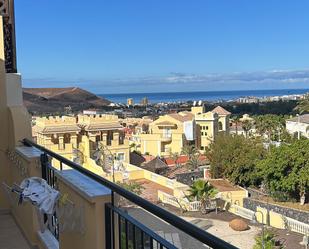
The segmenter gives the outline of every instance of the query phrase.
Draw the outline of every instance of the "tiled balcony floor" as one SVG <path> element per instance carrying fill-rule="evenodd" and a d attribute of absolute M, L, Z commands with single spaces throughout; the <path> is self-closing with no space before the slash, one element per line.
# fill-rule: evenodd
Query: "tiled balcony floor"
<path fill-rule="evenodd" d="M 30 248 L 28 244 L 15 222 L 11 215 L 7 214 L 0 214 L 0 248 L 3 249 L 30 249 Z"/>

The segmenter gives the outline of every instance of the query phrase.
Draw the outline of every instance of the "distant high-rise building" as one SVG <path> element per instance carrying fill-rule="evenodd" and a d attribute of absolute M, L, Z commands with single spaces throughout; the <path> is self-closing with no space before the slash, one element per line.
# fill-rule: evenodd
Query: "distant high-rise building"
<path fill-rule="evenodd" d="M 127 105 L 129 106 L 133 106 L 134 105 L 134 101 L 133 98 L 128 98 L 127 101 Z"/>
<path fill-rule="evenodd" d="M 149 101 L 147 97 L 144 97 L 141 101 L 141 105 L 145 106 L 149 104 Z"/>

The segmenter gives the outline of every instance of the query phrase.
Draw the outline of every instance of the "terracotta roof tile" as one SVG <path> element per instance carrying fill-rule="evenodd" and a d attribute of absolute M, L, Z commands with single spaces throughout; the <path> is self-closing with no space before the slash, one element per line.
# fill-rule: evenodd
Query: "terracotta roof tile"
<path fill-rule="evenodd" d="M 173 113 L 171 114 L 167 114 L 171 117 L 181 122 L 190 121 L 192 121 L 194 118 L 194 114 L 190 113 L 184 113 L 184 115 L 182 115 L 178 113 Z"/>
<path fill-rule="evenodd" d="M 223 108 L 224 107 L 218 106 L 212 110 L 213 113 L 217 113 L 219 115 L 230 115 L 231 113 Z"/>

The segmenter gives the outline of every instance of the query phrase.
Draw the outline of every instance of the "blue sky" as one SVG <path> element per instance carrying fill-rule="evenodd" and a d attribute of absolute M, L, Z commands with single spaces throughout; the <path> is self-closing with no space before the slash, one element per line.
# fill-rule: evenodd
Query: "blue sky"
<path fill-rule="evenodd" d="M 28 87 L 55 87 L 78 86 L 96 93 L 154 92 L 183 91 L 206 91 L 290 88 L 309 88 L 309 0 L 303 0 L 193 0 L 94 0 L 90 1 L 72 0 L 15 0 L 18 59 L 18 68 L 23 77 L 23 86 Z"/>

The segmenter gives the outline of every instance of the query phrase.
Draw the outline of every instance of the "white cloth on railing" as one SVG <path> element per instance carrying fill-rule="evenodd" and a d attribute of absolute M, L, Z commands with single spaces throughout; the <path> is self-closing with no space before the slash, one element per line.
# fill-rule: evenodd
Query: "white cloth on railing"
<path fill-rule="evenodd" d="M 48 184 L 44 179 L 37 177 L 31 177 L 22 181 L 21 185 L 20 183 L 20 188 L 23 190 L 21 194 L 21 200 L 23 201 L 27 201 L 27 200 L 31 201 L 33 205 L 34 205 L 38 208 L 40 212 L 48 215 L 52 215 L 55 211 L 56 203 L 60 196 L 59 191 L 58 191 L 54 189 L 50 186 Z"/>

